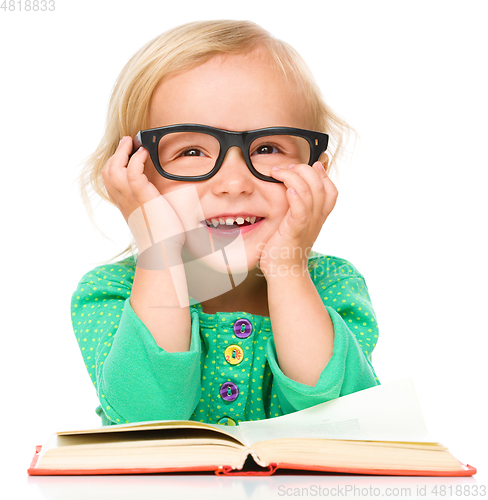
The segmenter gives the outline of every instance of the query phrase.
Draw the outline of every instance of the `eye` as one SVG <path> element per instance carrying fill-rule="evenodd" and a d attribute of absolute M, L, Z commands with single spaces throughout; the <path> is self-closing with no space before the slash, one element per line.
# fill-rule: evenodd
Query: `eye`
<path fill-rule="evenodd" d="M 252 155 L 256 154 L 261 155 L 275 154 L 280 152 L 279 149 L 269 144 L 265 144 L 258 147 L 256 149 L 252 154 Z"/>
<path fill-rule="evenodd" d="M 205 156 L 199 149 L 195 148 L 189 148 L 182 152 L 180 156 L 189 157 L 194 157 Z"/>

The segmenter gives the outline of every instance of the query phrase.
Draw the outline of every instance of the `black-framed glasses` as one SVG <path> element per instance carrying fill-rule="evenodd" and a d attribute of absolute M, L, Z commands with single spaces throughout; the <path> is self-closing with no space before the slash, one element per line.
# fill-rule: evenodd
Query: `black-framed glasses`
<path fill-rule="evenodd" d="M 312 165 L 323 156 L 327 148 L 329 136 L 325 133 L 290 127 L 273 127 L 241 132 L 234 132 L 196 124 L 180 124 L 140 131 L 134 140 L 135 150 L 142 145 L 149 153 L 156 169 L 163 177 L 177 181 L 204 181 L 215 175 L 221 167 L 228 149 L 234 146 L 240 147 L 249 170 L 258 178 L 270 182 L 282 182 L 271 177 L 271 170 L 274 166 L 287 167 L 292 164 L 302 163 Z"/>

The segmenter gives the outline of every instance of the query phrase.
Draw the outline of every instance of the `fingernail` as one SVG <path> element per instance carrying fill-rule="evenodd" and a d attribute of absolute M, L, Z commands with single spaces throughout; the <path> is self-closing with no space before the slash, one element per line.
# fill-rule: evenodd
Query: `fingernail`
<path fill-rule="evenodd" d="M 320 161 L 316 161 L 313 165 L 313 166 L 322 170 L 325 170 L 322 163 Z"/>
<path fill-rule="evenodd" d="M 271 169 L 274 171 L 280 170 L 280 167 L 276 166 L 275 166 Z"/>
<path fill-rule="evenodd" d="M 291 165 L 290 164 L 288 168 L 292 168 L 296 165 L 294 164 Z"/>

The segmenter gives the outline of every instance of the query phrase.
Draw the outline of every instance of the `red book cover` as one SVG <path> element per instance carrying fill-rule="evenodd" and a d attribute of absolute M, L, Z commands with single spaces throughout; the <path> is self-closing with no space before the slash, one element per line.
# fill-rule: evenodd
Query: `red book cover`
<path fill-rule="evenodd" d="M 185 472 L 213 472 L 217 475 L 228 476 L 269 476 L 280 470 L 281 472 L 302 470 L 307 472 L 341 474 L 370 475 L 426 476 L 440 477 L 471 476 L 477 473 L 477 469 L 469 465 L 463 466 L 465 470 L 445 471 L 405 470 L 363 469 L 347 468 L 327 467 L 280 463 L 276 464 L 271 464 L 266 468 L 236 470 L 229 466 L 207 466 L 199 467 L 159 468 L 89 469 L 78 470 L 52 469 L 42 469 L 36 468 L 38 457 L 42 447 L 38 445 L 29 470 L 28 475 L 107 475 L 140 474 L 176 473 Z"/>

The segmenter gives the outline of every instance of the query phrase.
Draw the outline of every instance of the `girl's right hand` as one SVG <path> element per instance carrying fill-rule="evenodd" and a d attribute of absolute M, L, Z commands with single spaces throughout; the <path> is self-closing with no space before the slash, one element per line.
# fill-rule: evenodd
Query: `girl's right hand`
<path fill-rule="evenodd" d="M 121 212 L 132 232 L 138 245 L 140 253 L 147 249 L 150 245 L 161 241 L 171 242 L 179 248 L 183 246 L 185 239 L 185 231 L 180 219 L 174 209 L 166 199 L 150 181 L 144 173 L 144 164 L 148 157 L 148 151 L 141 146 L 131 157 L 133 142 L 131 136 L 125 136 L 120 142 L 115 153 L 107 162 L 102 171 L 102 175 L 108 195 Z"/>
<path fill-rule="evenodd" d="M 133 142 L 131 136 L 124 136 L 120 142 L 114 155 L 109 158 L 102 171 L 102 175 L 107 191 L 109 197 L 121 212 L 124 218 L 127 222 L 130 215 L 134 210 L 160 195 L 158 190 L 148 179 L 144 172 L 144 163 L 148 158 L 148 154 L 147 150 L 141 147 L 130 157 L 133 149 Z"/>

